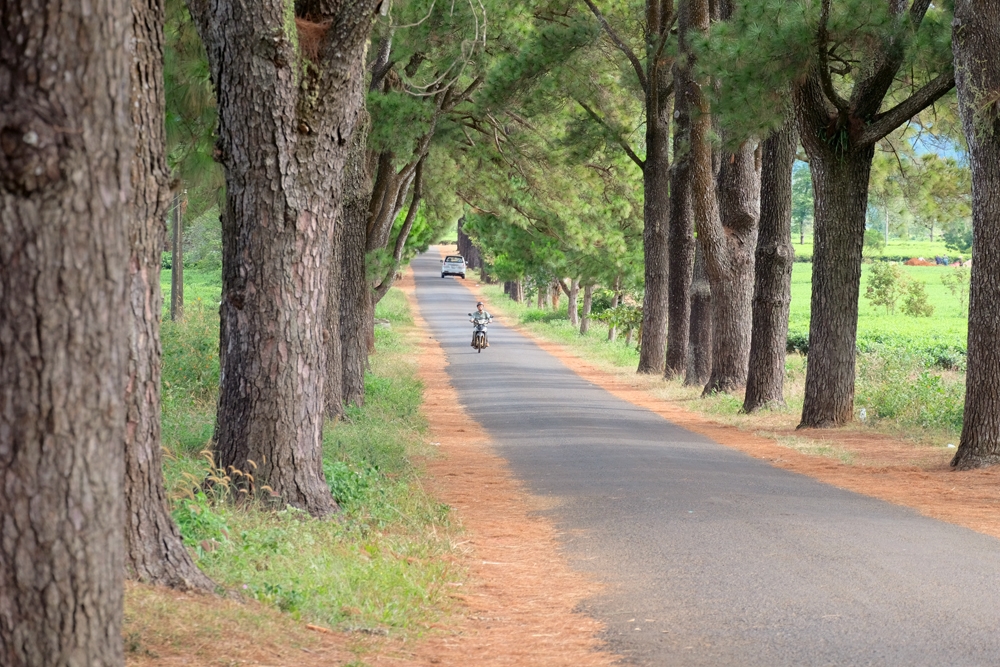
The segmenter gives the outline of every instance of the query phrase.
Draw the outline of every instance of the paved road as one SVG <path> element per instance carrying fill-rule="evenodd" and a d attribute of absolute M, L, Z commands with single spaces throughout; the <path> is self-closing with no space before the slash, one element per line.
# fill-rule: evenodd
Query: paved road
<path fill-rule="evenodd" d="M 476 301 L 458 278 L 441 279 L 436 251 L 414 260 L 420 311 L 449 357 L 448 373 L 472 416 L 484 426 L 515 473 L 534 493 L 558 499 L 557 508 L 546 513 L 562 532 L 571 563 L 607 584 L 605 593 L 584 603 L 587 612 L 607 623 L 609 647 L 637 665 L 673 666 L 940 665 L 1000 665 L 1000 541 L 959 527 L 921 517 L 914 512 L 777 469 L 677 427 L 658 416 L 620 400 L 580 378 L 527 339 L 496 321 L 490 328 L 491 347 L 478 355 L 469 345 L 471 329 L 466 316 Z"/>

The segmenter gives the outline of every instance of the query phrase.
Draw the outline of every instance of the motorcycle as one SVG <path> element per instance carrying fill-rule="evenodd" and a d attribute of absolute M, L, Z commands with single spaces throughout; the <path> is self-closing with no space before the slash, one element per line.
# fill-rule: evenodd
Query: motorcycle
<path fill-rule="evenodd" d="M 487 345 L 487 325 L 493 320 L 479 321 L 470 319 L 474 326 L 472 345 L 477 351 L 479 354 Z M 469 313 L 471 319 L 472 313 Z"/>

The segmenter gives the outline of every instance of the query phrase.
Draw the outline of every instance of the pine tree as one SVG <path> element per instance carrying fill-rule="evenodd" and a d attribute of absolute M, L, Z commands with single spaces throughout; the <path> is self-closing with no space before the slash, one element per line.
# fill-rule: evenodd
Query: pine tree
<path fill-rule="evenodd" d="M 125 386 L 128 333 L 127 327 L 129 179 L 136 131 L 129 116 L 129 59 L 130 3 L 124 0 L 95 0 L 89 3 L 7 0 L 0 4 L 3 43 L 0 49 L 0 404 L 0 515 L 4 519 L 0 553 L 0 663 L 6 666 L 95 665 L 114 667 L 124 664 L 122 634 L 124 551 L 123 459 L 126 423 Z"/>
<path fill-rule="evenodd" d="M 1000 3 L 956 0 L 953 39 L 958 94 L 962 121 L 968 145 L 972 179 L 973 259 L 969 309 L 968 364 L 963 425 L 960 444 L 951 465 L 963 470 L 1000 463 L 1000 349 L 996 344 L 1000 331 L 1000 290 L 996 278 L 1000 273 L 1000 114 L 1000 62 L 996 56 L 1000 51 Z"/>
<path fill-rule="evenodd" d="M 214 584 L 194 564 L 169 513 L 163 477 L 160 430 L 161 363 L 160 324 L 162 305 L 160 274 L 165 227 L 164 221 L 169 198 L 169 175 L 165 153 L 163 51 L 164 6 L 162 0 L 132 0 L 131 110 L 133 127 L 140 128 L 132 168 L 132 206 L 129 237 L 131 256 L 129 264 L 129 348 L 125 399 L 127 411 L 124 447 L 125 469 L 125 551 L 127 576 L 144 582 L 181 588 L 212 589 Z"/>
<path fill-rule="evenodd" d="M 364 52 L 378 0 L 321 2 L 274 0 L 246 4 L 222 0 L 189 0 L 189 8 L 206 48 L 219 109 L 218 139 L 215 152 L 226 173 L 226 203 L 223 214 L 223 279 L 220 346 L 221 385 L 215 436 L 216 465 L 247 471 L 256 466 L 255 491 L 266 486 L 284 502 L 321 517 L 337 509 L 321 471 L 321 444 L 325 402 L 323 337 L 332 231 L 338 214 L 343 167 L 362 101 Z"/>

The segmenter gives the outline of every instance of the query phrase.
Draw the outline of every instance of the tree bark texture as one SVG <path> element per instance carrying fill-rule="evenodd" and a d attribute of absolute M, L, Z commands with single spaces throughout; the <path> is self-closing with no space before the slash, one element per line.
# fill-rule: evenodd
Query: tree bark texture
<path fill-rule="evenodd" d="M 161 438 L 161 360 L 160 323 L 163 304 L 160 288 L 161 258 L 166 234 L 165 219 L 170 196 L 165 151 L 163 68 L 163 38 L 164 8 L 162 0 L 132 0 L 131 69 L 131 118 L 138 140 L 131 170 L 132 212 L 129 227 L 129 345 L 125 386 L 126 426 L 124 449 L 125 471 L 125 540 L 126 574 L 131 579 L 174 588 L 212 590 L 213 583 L 194 563 L 169 512 L 162 471 Z M 182 257 L 174 254 L 175 272 Z"/>
<path fill-rule="evenodd" d="M 697 245 L 695 253 L 695 260 L 691 290 L 691 306 L 689 344 L 689 352 L 684 382 L 684 386 L 704 386 L 710 377 L 712 366 L 712 319 L 711 288 L 706 269 L 703 250 Z"/>
<path fill-rule="evenodd" d="M 973 261 L 970 287 L 966 397 L 960 445 L 951 464 L 958 469 L 967 469 L 1000 463 L 1000 346 L 996 345 L 1000 337 L 1000 101 L 1000 60 L 1000 3 L 956 0 L 953 28 L 953 51 L 955 58 L 957 88 L 963 128 L 967 139 L 972 177 L 973 212 Z"/>
<path fill-rule="evenodd" d="M 691 194 L 690 175 L 690 102 L 692 81 L 687 70 L 675 65 L 675 92 L 674 161 L 670 179 L 670 211 L 668 233 L 668 319 L 665 370 L 665 378 L 670 379 L 685 374 L 687 363 L 691 309 L 691 290 L 695 251 L 694 222 Z M 679 30 L 686 31 L 684 2 L 679 10 Z"/>
<path fill-rule="evenodd" d="M 760 230 L 756 251 L 753 305 L 752 333 L 746 391 L 743 408 L 744 412 L 750 413 L 770 405 L 783 405 L 783 383 L 785 372 L 791 277 L 795 253 L 791 240 L 791 179 L 797 144 L 794 119 L 790 118 L 764 142 L 762 164 Z"/>
<path fill-rule="evenodd" d="M 340 283 L 340 332 L 342 384 L 341 397 L 344 405 L 364 405 L 364 373 L 367 360 L 366 325 L 366 301 L 370 299 L 370 289 L 366 272 L 366 252 L 368 213 L 373 186 L 366 146 L 369 119 L 366 112 L 354 138 L 345 169 L 343 180 L 340 240 L 341 244 Z"/>
<path fill-rule="evenodd" d="M 123 665 L 122 618 L 124 556 L 123 445 L 125 438 L 125 380 L 128 351 L 128 222 L 134 134 L 129 111 L 130 59 L 126 51 L 131 22 L 130 3 L 124 0 L 96 0 L 89 4 L 8 0 L 0 4 L 0 386 L 0 663 L 7 667 L 71 667 Z"/>
<path fill-rule="evenodd" d="M 668 30 L 673 18 L 670 4 L 655 0 L 646 0 L 647 56 L 645 102 L 646 130 L 646 155 L 643 168 L 644 208 L 643 248 L 644 256 L 644 291 L 641 327 L 643 331 L 637 373 L 661 374 L 664 370 L 667 341 L 668 274 L 668 233 L 670 209 L 669 185 L 670 181 L 670 129 L 671 97 L 668 92 L 670 80 L 670 68 L 664 62 L 658 47 L 663 32 Z"/>
<path fill-rule="evenodd" d="M 907 60 L 908 48 L 902 32 L 887 40 L 871 40 L 867 67 L 856 72 L 849 98 L 843 98 L 832 83 L 833 70 L 827 60 L 833 42 L 827 32 L 828 6 L 823 5 L 817 37 L 818 58 L 807 75 L 796 82 L 792 91 L 800 137 L 810 160 L 815 202 L 814 221 L 814 251 L 809 350 L 804 403 L 800 427 L 834 427 L 851 420 L 853 411 L 857 320 L 861 257 L 867 205 L 869 178 L 875 143 L 947 93 L 954 86 L 954 74 L 949 64 L 943 67 L 940 74 L 886 110 L 882 107 Z M 919 30 L 930 2 L 889 2 L 889 14 L 912 33 Z"/>
<path fill-rule="evenodd" d="M 752 324 L 752 307 L 754 280 L 754 255 L 757 243 L 760 208 L 760 157 L 756 142 L 747 141 L 735 152 L 722 161 L 717 189 L 720 208 L 720 224 L 710 231 L 707 227 L 699 227 L 699 237 L 705 248 L 706 269 L 712 286 L 713 334 L 712 373 L 704 390 L 705 394 L 737 391 L 745 386 L 748 371 Z"/>
<path fill-rule="evenodd" d="M 580 323 L 580 334 L 584 335 L 588 332 L 591 318 L 591 313 L 593 300 L 594 284 L 586 284 L 584 288 L 583 304 Z"/>
<path fill-rule="evenodd" d="M 362 59 L 377 0 L 302 3 L 297 9 L 311 21 L 321 21 L 318 40 L 311 29 L 298 34 L 299 17 L 289 17 L 287 1 L 271 0 L 244 4 L 230 0 L 189 0 L 189 7 L 206 47 L 219 110 L 217 153 L 226 175 L 226 202 L 222 217 L 223 263 L 220 351 L 220 395 L 215 435 L 216 465 L 254 473 L 254 491 L 267 485 L 280 501 L 322 517 L 337 509 L 322 472 L 321 448 L 326 396 L 323 336 L 332 233 L 340 205 L 342 172 L 363 99 Z"/>
<path fill-rule="evenodd" d="M 344 416 L 344 405 L 343 388 L 344 382 L 343 343 L 341 335 L 341 287 L 344 246 L 343 208 L 342 213 L 334 229 L 331 241 L 330 269 L 328 277 L 326 296 L 326 327 L 324 333 L 325 363 L 325 411 L 327 418 L 337 420 Z"/>

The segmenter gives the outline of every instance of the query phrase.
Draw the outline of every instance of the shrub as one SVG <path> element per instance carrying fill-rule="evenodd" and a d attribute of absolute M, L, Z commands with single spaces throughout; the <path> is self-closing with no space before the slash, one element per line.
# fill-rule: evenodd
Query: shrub
<path fill-rule="evenodd" d="M 969 295 L 970 272 L 967 268 L 956 266 L 941 276 L 942 282 L 955 299 L 959 301 L 961 312 L 965 312 L 967 300 Z"/>
<path fill-rule="evenodd" d="M 874 421 L 887 420 L 903 427 L 936 428 L 950 430 L 961 430 L 964 402 L 964 384 L 962 376 L 944 375 L 925 369 L 925 359 L 918 355 L 912 355 L 895 348 L 890 354 L 884 351 L 859 354 L 856 390 L 858 407 L 865 407 L 869 418 Z"/>
<path fill-rule="evenodd" d="M 896 303 L 900 295 L 900 284 L 903 277 L 900 269 L 896 266 L 887 262 L 873 262 L 865 296 L 874 306 L 885 306 L 887 314 L 894 312 Z"/>
<path fill-rule="evenodd" d="M 221 263 L 222 248 L 220 213 L 218 207 L 213 207 L 184 226 L 184 265 L 194 267 L 208 271 L 221 269 Z"/>
<path fill-rule="evenodd" d="M 864 234 L 864 239 L 863 244 L 865 249 L 869 251 L 873 254 L 880 254 L 884 249 L 886 244 L 884 235 L 878 229 L 867 229 Z"/>
<path fill-rule="evenodd" d="M 907 279 L 902 287 L 903 297 L 903 303 L 902 310 L 904 314 L 917 317 L 930 317 L 934 311 L 934 306 L 929 303 L 924 283 L 918 280 Z"/>

